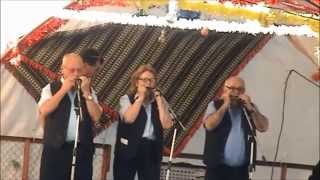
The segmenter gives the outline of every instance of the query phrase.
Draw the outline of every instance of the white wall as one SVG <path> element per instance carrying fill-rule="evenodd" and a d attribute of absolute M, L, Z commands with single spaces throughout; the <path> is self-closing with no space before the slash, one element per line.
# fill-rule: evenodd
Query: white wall
<path fill-rule="evenodd" d="M 57 14 L 62 8 L 71 2 L 70 0 L 44 0 L 46 1 L 34 0 L 2 0 L 0 1 L 1 5 L 1 55 L 5 51 L 6 47 L 10 42 L 15 41 L 21 36 L 27 34 L 33 30 L 37 26 L 43 22 L 48 18 L 53 15 Z"/>
<path fill-rule="evenodd" d="M 273 38 L 250 62 L 240 74 L 246 81 L 247 92 L 258 106 L 260 111 L 264 113 L 269 118 L 270 124 L 270 128 L 265 134 L 258 133 L 258 160 L 263 154 L 268 161 L 272 161 L 274 157 L 278 135 L 280 130 L 282 112 L 283 94 L 285 79 L 290 69 L 294 69 L 308 77 L 315 71 L 316 67 L 303 55 L 296 50 L 284 36 Z M 289 80 L 287 92 L 287 104 L 285 108 L 285 118 L 284 124 L 277 161 L 295 163 L 299 163 L 313 165 L 319 160 L 319 98 L 320 90 L 296 74 L 292 74 Z M 203 128 L 200 128 L 186 147 L 183 152 L 189 153 L 202 154 L 203 150 L 205 133 Z M 291 169 L 288 174 L 288 179 L 305 179 L 310 172 L 299 172 Z M 260 167 L 255 175 L 256 179 L 264 179 L 270 176 L 270 170 L 265 168 L 261 170 Z"/>
<path fill-rule="evenodd" d="M 35 101 L 17 80 L 1 65 L 1 135 L 22 136 L 36 136 L 41 137 L 41 131 L 38 125 L 36 114 L 37 110 Z M 16 0 L 12 1 L 6 0 L 1 0 L 1 54 L 2 56 L 8 47 L 12 47 L 19 38 L 31 32 L 36 27 L 53 15 L 57 14 L 63 7 L 70 3 L 70 0 L 48 0 L 44 1 L 34 0 L 25 1 L 21 0 Z M 30 119 L 32 121 L 26 121 L 26 119 Z"/>

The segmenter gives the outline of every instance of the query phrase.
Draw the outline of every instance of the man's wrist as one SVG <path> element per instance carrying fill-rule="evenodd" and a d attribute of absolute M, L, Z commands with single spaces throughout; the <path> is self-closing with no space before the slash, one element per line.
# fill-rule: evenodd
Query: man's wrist
<path fill-rule="evenodd" d="M 256 109 L 255 108 L 251 108 L 253 109 L 248 110 L 248 113 L 251 115 L 256 113 Z"/>
<path fill-rule="evenodd" d="M 83 96 L 86 100 L 93 101 L 93 95 L 92 97 L 91 93 L 84 93 Z"/>

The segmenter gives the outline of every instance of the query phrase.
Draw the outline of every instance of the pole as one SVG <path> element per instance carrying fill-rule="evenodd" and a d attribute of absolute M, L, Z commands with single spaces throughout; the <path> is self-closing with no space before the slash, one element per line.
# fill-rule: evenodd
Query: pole
<path fill-rule="evenodd" d="M 249 180 L 251 180 L 253 176 L 253 172 L 255 171 L 255 151 L 256 141 L 255 137 L 256 135 L 255 131 L 255 127 L 252 123 L 247 111 L 245 107 L 242 107 L 242 109 L 249 125 L 250 130 L 249 133 L 248 137 L 248 141 L 250 145 L 250 155 L 248 171 L 249 171 Z"/>
<path fill-rule="evenodd" d="M 182 123 L 178 120 L 176 115 L 164 97 L 163 99 L 166 104 L 168 108 L 169 114 L 170 112 L 171 117 L 174 122 L 174 130 L 171 146 L 170 154 L 169 156 L 168 167 L 166 171 L 166 180 L 169 180 L 171 169 L 172 164 L 172 160 L 174 148 L 174 146 L 176 138 L 177 130 L 177 126 L 180 126 L 184 132 L 185 130 L 186 129 Z"/>
<path fill-rule="evenodd" d="M 77 152 L 78 148 L 79 130 L 79 125 L 81 120 L 82 122 L 83 118 L 81 103 L 82 105 L 81 100 L 80 83 L 78 87 L 76 87 L 77 91 L 76 97 L 78 101 L 75 103 L 75 107 L 74 109 L 76 113 L 77 120 L 76 121 L 76 127 L 75 138 L 73 150 L 72 155 L 73 156 L 72 161 L 71 176 L 71 180 L 74 180 L 75 176 L 76 160 Z"/>
<path fill-rule="evenodd" d="M 174 132 L 172 141 L 171 146 L 170 154 L 168 163 L 168 167 L 166 171 L 166 180 L 169 180 L 171 168 L 172 163 L 172 159 L 174 147 L 174 145 L 176 137 L 177 128 L 174 128 Z"/>

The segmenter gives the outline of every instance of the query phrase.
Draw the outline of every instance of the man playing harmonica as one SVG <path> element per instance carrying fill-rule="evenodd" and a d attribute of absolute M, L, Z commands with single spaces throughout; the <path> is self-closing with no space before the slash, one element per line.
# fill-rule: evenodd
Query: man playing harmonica
<path fill-rule="evenodd" d="M 206 180 L 248 180 L 249 176 L 248 169 L 250 154 L 250 146 L 248 141 L 248 136 L 256 129 L 261 132 L 265 132 L 268 128 L 268 119 L 260 113 L 257 107 L 251 102 L 251 98 L 245 93 L 245 83 L 243 79 L 234 76 L 227 79 L 225 82 L 223 89 L 223 93 L 220 99 L 211 101 L 208 105 L 204 117 L 204 126 L 206 130 L 206 136 L 204 152 L 204 162 L 207 166 L 206 173 Z M 250 127 L 249 122 L 252 124 L 253 128 Z"/>

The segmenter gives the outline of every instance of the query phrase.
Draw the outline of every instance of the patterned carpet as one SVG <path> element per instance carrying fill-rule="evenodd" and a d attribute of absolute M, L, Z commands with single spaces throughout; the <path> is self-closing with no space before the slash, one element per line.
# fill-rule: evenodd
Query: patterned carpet
<path fill-rule="evenodd" d="M 110 23 L 65 31 L 55 31 L 49 33 L 40 40 L 24 49 L 21 53 L 27 57 L 31 63 L 22 62 L 17 67 L 6 62 L 6 66 L 36 100 L 39 100 L 41 89 L 52 79 L 45 73 L 44 69 L 48 69 L 57 74 L 61 63 L 62 56 L 68 52 L 79 52 L 83 49 L 89 47 L 96 48 L 103 56 L 103 64 L 94 78 L 94 87 L 98 93 L 100 101 L 116 110 L 120 96 L 126 93 L 129 86 L 129 78 L 133 71 L 141 64 L 150 63 L 158 72 L 158 83 L 159 87 L 180 121 L 187 127 L 187 131 L 178 130 L 176 145 L 176 152 L 180 151 L 194 132 L 201 124 L 201 116 L 210 100 L 216 96 L 224 80 L 232 74 L 236 74 L 265 44 L 272 36 L 259 34 L 253 35 L 242 33 L 232 33 L 210 32 L 208 36 L 204 37 L 196 30 L 189 30 L 133 25 L 108 24 Z M 166 147 L 170 146 L 173 129 L 165 131 L 165 139 Z M 32 63 L 42 67 L 35 69 L 36 65 L 31 66 Z M 164 38 L 159 41 L 159 36 L 163 34 Z"/>

